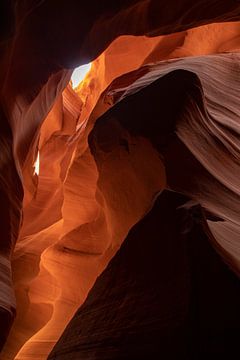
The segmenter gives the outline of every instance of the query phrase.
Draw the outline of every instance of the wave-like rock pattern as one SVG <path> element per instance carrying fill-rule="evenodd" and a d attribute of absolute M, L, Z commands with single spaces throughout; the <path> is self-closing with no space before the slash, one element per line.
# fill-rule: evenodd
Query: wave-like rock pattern
<path fill-rule="evenodd" d="M 132 133 L 149 138 L 154 146 L 164 155 L 168 182 L 171 187 L 186 194 L 198 202 L 205 208 L 223 220 L 224 224 L 209 224 L 223 248 L 228 251 L 237 272 L 239 267 L 238 260 L 238 254 L 235 250 L 238 244 L 240 224 L 239 219 L 239 189 L 238 182 L 240 146 L 239 137 L 239 110 L 237 105 L 239 88 L 238 74 L 239 70 L 239 54 L 225 54 L 224 55 L 187 58 L 145 67 L 146 74 L 126 88 L 122 87 L 120 91 L 109 89 L 112 96 L 119 99 L 119 103 L 112 109 L 112 115 L 120 111 L 116 118 Z M 181 156 L 181 151 L 174 138 L 167 138 L 175 131 L 177 136 L 190 152 L 188 156 L 186 150 Z M 236 234 L 232 237 L 228 236 L 231 231 Z M 145 100 L 149 107 L 143 106 Z M 192 74 L 197 74 L 199 81 Z M 199 162 L 198 168 L 193 164 Z M 217 230 L 218 227 L 227 232 Z M 189 157 L 191 152 L 192 161 Z"/>
<path fill-rule="evenodd" d="M 13 265 L 13 279 L 17 300 L 17 317 L 2 355 L 3 359 L 45 359 L 79 306 L 84 302 L 97 277 L 116 253 L 132 227 L 150 210 L 156 195 L 166 186 L 185 194 L 203 206 L 208 225 L 205 229 L 215 249 L 235 272 L 239 273 L 239 188 L 237 179 L 239 171 L 239 118 L 238 103 L 239 81 L 239 22 L 240 12 L 239 1 L 184 1 L 180 3 L 152 0 L 101 1 L 96 4 L 54 0 L 50 2 L 42 1 L 7 2 L 1 13 L 5 15 L 1 33 L 0 73 L 1 85 L 1 165 L 0 186 L 2 238 L 0 252 L 3 265 L 0 278 L 3 283 L 0 294 L 1 344 L 5 340 L 15 313 L 15 301 L 11 285 L 10 257 Z M 72 67 L 94 59 L 101 54 L 93 63 L 91 72 L 75 93 L 68 85 Z M 34 174 L 34 165 L 39 150 L 40 156 L 40 175 Z M 94 129 L 90 138 L 91 154 L 88 145 L 88 135 Z M 192 227 L 188 220 L 185 230 Z M 228 54 L 206 56 L 224 52 Z M 190 202 L 184 208 L 192 207 Z"/>
<path fill-rule="evenodd" d="M 190 214 L 179 209 L 188 199 L 184 196 L 171 192 L 165 192 L 159 196 L 150 212 L 136 225 L 132 228 L 120 250 L 96 282 L 87 299 L 67 327 L 48 359 L 95 359 L 136 359 L 157 358 L 176 359 L 180 357 L 186 359 L 195 359 L 238 356 L 239 324 L 240 314 L 239 310 L 240 290 L 239 280 L 222 261 L 211 246 L 201 224 L 204 221 L 199 207 L 195 213 L 201 221 L 194 221 L 191 231 L 184 233 L 186 217 Z"/>

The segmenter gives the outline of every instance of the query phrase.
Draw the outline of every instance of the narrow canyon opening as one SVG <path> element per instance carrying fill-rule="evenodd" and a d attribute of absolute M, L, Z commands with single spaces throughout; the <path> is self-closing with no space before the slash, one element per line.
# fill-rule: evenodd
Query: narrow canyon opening
<path fill-rule="evenodd" d="M 239 174 L 240 166 L 239 113 L 240 8 L 236 1 L 184 2 L 178 5 L 174 2 L 129 0 L 112 2 L 105 1 L 93 6 L 66 1 L 59 3 L 55 0 L 51 3 L 43 1 L 30 8 L 30 2 L 8 9 L 9 23 L 3 35 L 1 62 L 1 122 L 0 191 L 3 240 L 0 244 L 0 341 L 2 360 L 91 359 L 131 360 L 163 357 L 172 360 L 182 357 L 188 360 L 219 356 L 229 357 L 238 350 L 240 285 L 239 280 L 240 259 Z"/>

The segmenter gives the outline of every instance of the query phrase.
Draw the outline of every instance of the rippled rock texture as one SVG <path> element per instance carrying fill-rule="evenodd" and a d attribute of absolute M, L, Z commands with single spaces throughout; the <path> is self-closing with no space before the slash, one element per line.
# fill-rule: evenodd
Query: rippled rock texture
<path fill-rule="evenodd" d="M 190 232 L 184 233 L 186 217 L 190 216 L 180 207 L 187 199 L 176 193 L 165 192 L 159 196 L 150 212 L 136 225 L 130 231 L 124 243 L 107 268 L 97 280 L 86 301 L 74 316 L 48 359 L 136 359 L 157 358 L 176 359 L 180 357 L 184 359 L 200 359 L 207 357 L 232 356 L 240 353 L 236 341 L 239 317 L 240 286 L 238 278 L 224 265 L 209 243 L 200 223 L 195 222 Z M 202 217 L 201 210 L 197 208 L 194 217 Z"/>
<path fill-rule="evenodd" d="M 240 167 L 239 114 L 240 6 L 238 0 L 187 0 L 183 1 L 141 0 L 98 1 L 94 2 L 25 0 L 27 1 L 1 1 L 0 50 L 0 147 L 0 209 L 1 215 L 0 270 L 0 335 L 1 359 L 146 359 L 150 357 L 201 359 L 208 356 L 229 358 L 235 350 L 240 337 L 239 288 L 240 253 L 239 180 Z M 77 88 L 73 90 L 70 80 L 73 69 L 77 66 L 92 61 L 91 70 Z"/>

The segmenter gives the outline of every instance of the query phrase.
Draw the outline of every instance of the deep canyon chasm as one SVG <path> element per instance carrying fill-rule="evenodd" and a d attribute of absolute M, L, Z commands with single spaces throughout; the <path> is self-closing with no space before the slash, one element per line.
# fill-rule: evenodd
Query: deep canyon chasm
<path fill-rule="evenodd" d="M 239 357 L 240 323 L 240 185 L 240 101 L 240 3 L 236 0 L 105 0 L 85 3 L 75 0 L 3 0 L 0 5 L 0 210 L 1 214 L 0 267 L 0 360 L 141 360 L 163 358 L 167 360 L 183 359 L 192 360 Z M 89 63 L 88 70 L 76 86 L 73 82 L 74 69 Z"/>

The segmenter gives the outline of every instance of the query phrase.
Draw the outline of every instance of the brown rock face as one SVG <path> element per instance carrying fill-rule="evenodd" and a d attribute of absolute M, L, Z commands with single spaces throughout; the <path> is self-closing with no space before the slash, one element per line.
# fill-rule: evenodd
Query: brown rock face
<path fill-rule="evenodd" d="M 202 225 L 195 220 L 202 217 L 200 207 L 191 215 L 179 207 L 188 199 L 176 193 L 165 192 L 159 196 L 150 212 L 136 225 L 131 230 L 121 248 L 98 279 L 85 302 L 72 319 L 48 359 L 134 359 L 159 358 L 176 359 L 180 357 L 186 359 L 201 359 L 205 357 L 232 356 L 240 353 L 235 338 L 240 316 L 238 303 L 240 299 L 240 286 L 238 278 L 230 271 L 213 249 L 203 231 Z M 184 231 L 186 221 L 192 221 L 192 226 L 189 232 Z M 195 219 L 189 219 L 194 215 Z"/>
<path fill-rule="evenodd" d="M 238 0 L 127 0 L 86 2 L 25 0 L 21 1 L 2 1 L 0 5 L 0 143 L 0 209 L 1 229 L 0 252 L 0 349 L 5 344 L 0 356 L 2 360 L 89 359 L 146 359 L 150 357 L 200 359 L 210 356 L 229 358 L 239 340 L 239 280 L 240 259 L 239 174 L 240 168 L 239 113 L 240 6 Z M 90 72 L 74 91 L 70 82 L 72 71 L 77 65 L 92 62 Z"/>

